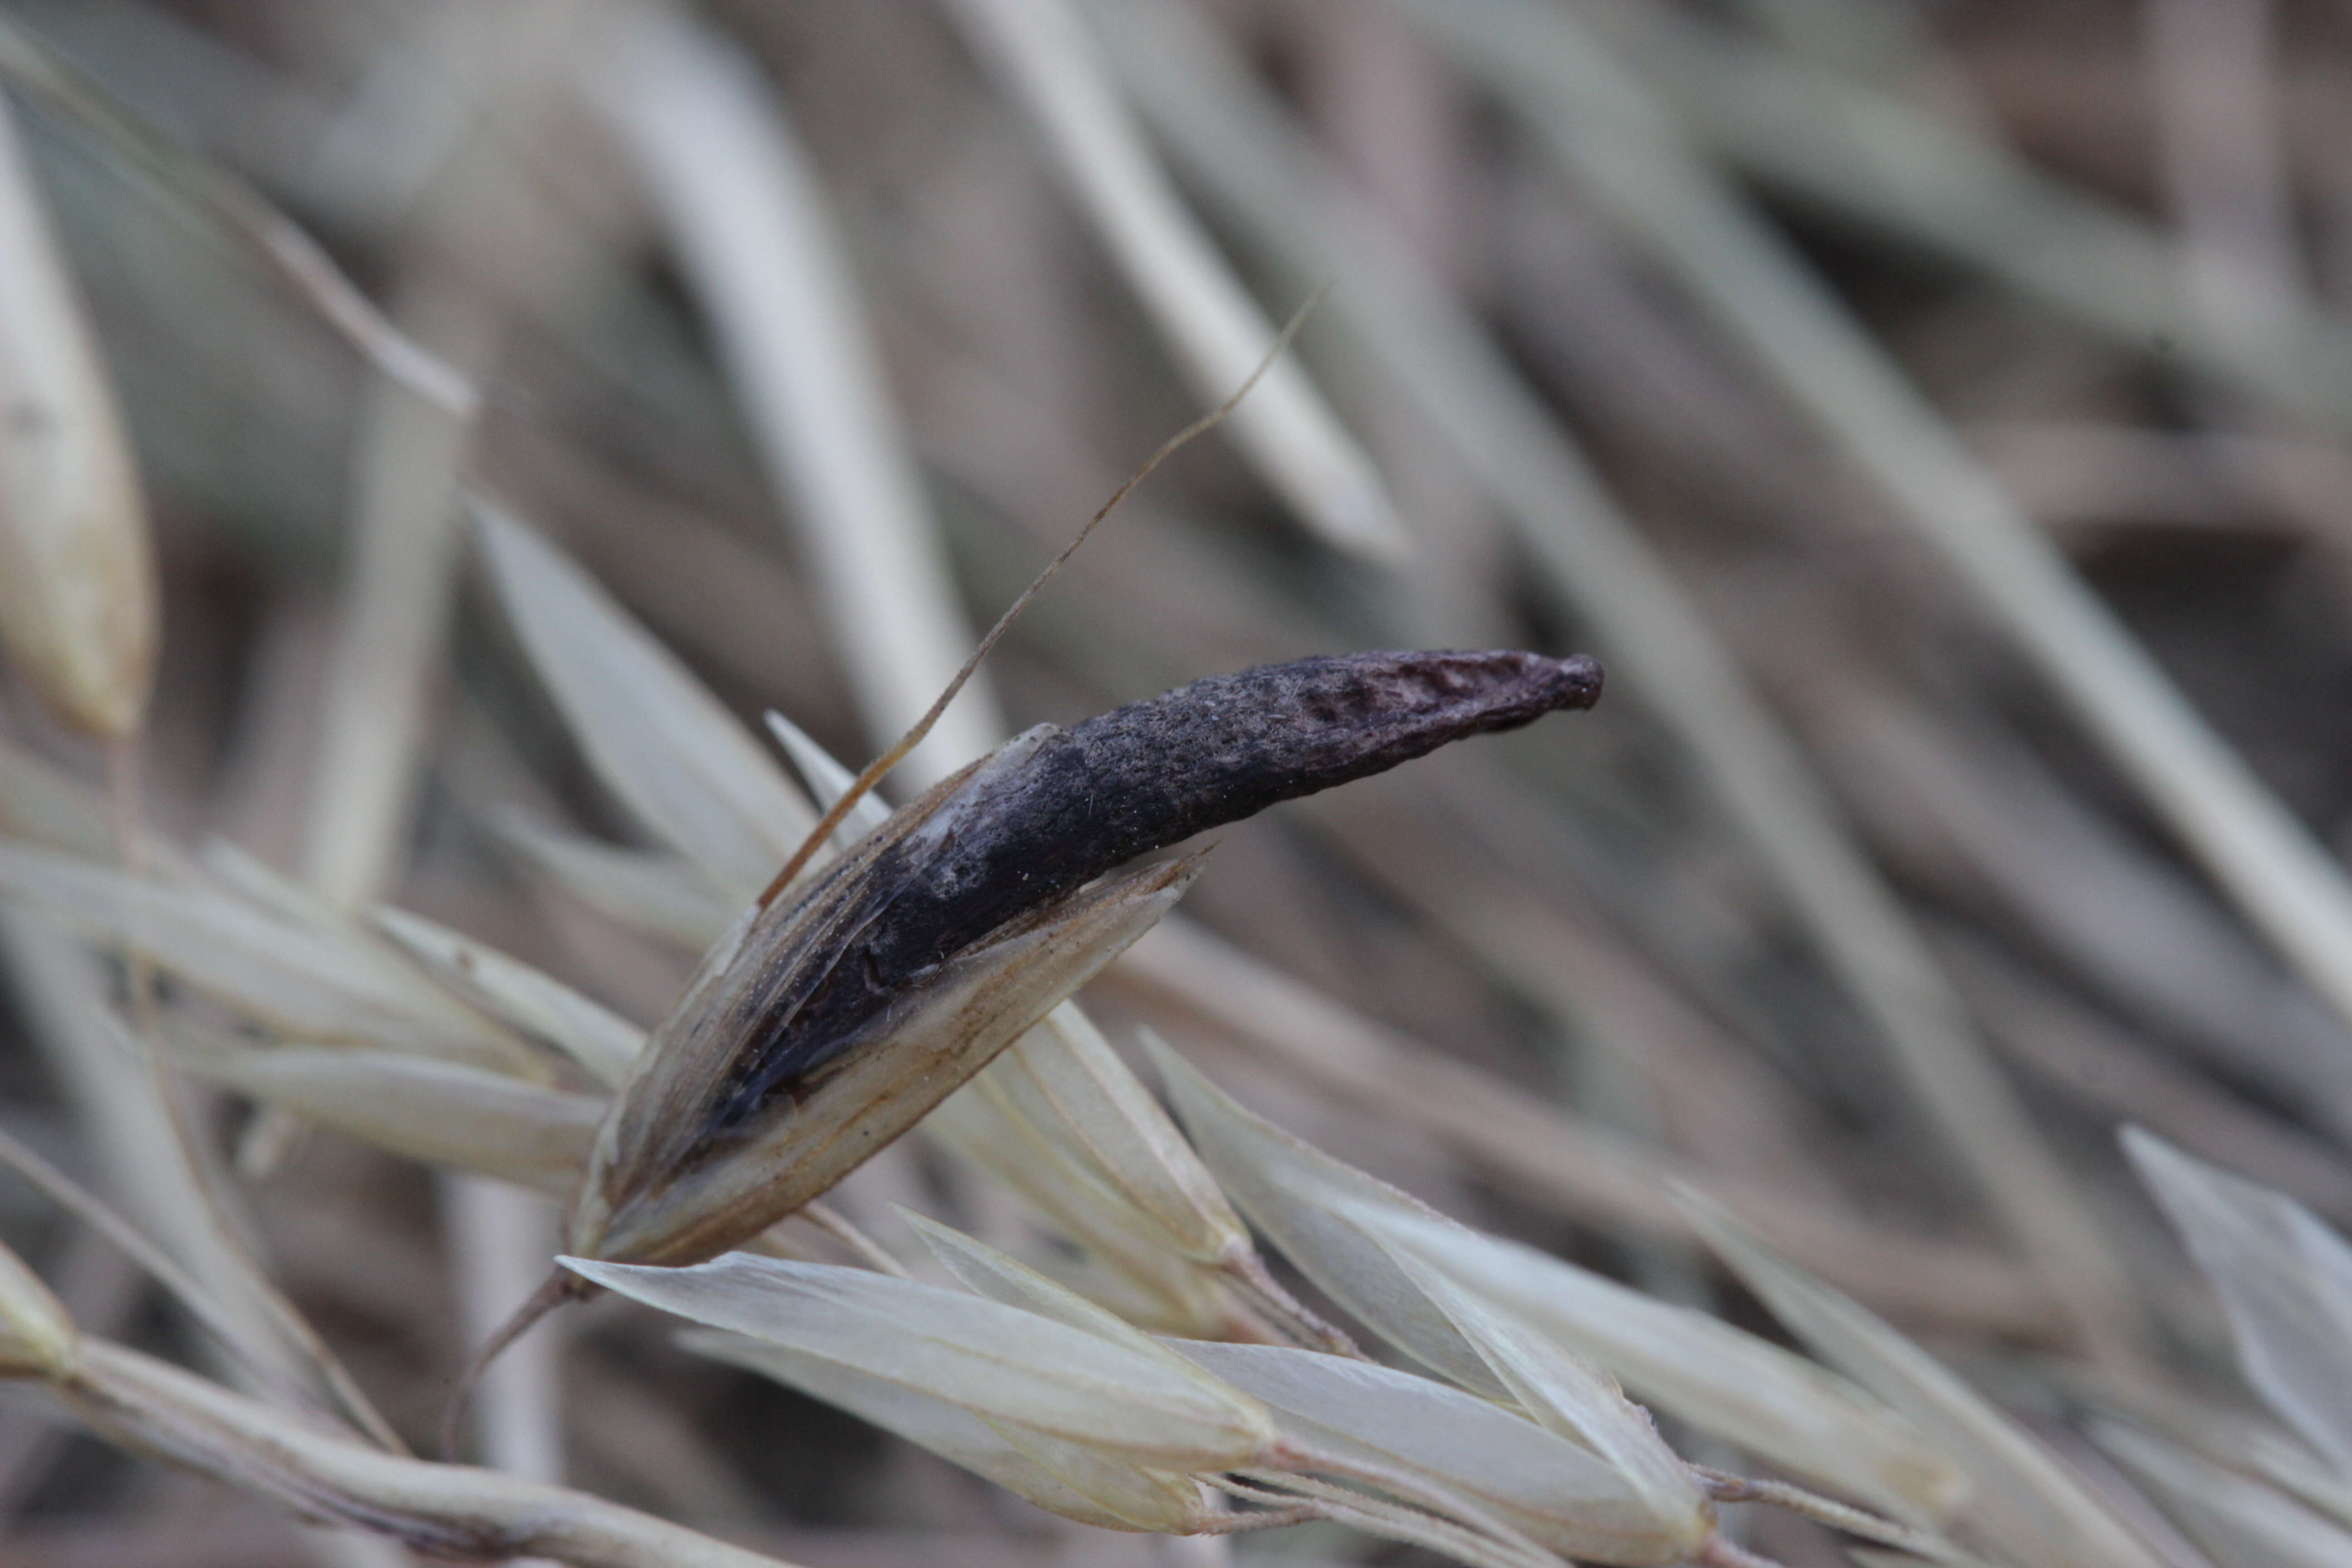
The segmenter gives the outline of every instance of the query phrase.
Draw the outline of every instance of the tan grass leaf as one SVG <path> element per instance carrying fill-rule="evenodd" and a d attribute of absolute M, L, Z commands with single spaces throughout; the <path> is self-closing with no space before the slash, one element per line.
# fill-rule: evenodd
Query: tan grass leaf
<path fill-rule="evenodd" d="M 1074 1327 L 969 1294 L 863 1270 L 732 1255 L 689 1268 L 650 1268 L 566 1258 L 564 1267 L 611 1290 L 699 1322 L 786 1347 L 961 1406 L 981 1418 L 1008 1422 L 1145 1464 L 1189 1472 L 1232 1469 L 1261 1461 L 1274 1433 L 1262 1407 L 1210 1378 L 1178 1373 L 1159 1358 Z"/>
<path fill-rule="evenodd" d="M 103 738 L 121 741 L 139 729 L 149 697 L 159 636 L 155 563 L 135 466 L 108 380 L 16 131 L 14 109 L 0 103 L 0 638 L 31 675 L 43 698 L 65 719 Z"/>
<path fill-rule="evenodd" d="M 0 896 L 21 901 L 86 939 L 120 950 L 135 948 L 190 986 L 289 1034 L 317 1040 L 350 1041 L 473 1062 L 511 1074 L 544 1074 L 544 1064 L 513 1037 L 460 1002 L 396 955 L 342 926 L 294 923 L 213 888 L 154 881 L 89 861 L 17 845 L 0 845 Z"/>
<path fill-rule="evenodd" d="M 1501 1407 L 1434 1380 L 1350 1359 L 1285 1347 L 1171 1341 L 1173 1349 L 1274 1409 L 1285 1440 L 1302 1454 L 1321 1454 L 1370 1474 L 1383 1472 L 1411 1489 L 1399 1495 L 1449 1510 L 1471 1523 L 1490 1516 L 1547 1548 L 1575 1558 L 1615 1563 L 1660 1564 L 1685 1563 L 1712 1531 L 1711 1511 L 1703 1504 L 1681 1518 L 1661 1517 L 1606 1459 Z"/>
<path fill-rule="evenodd" d="M 1943 1365 L 1858 1304 L 1780 1258 L 1736 1220 L 1705 1200 L 1685 1194 L 1684 1205 L 1712 1247 L 1808 1348 L 1887 1403 L 1964 1469 L 1974 1483 L 1963 1521 L 1968 1534 L 2016 1561 L 2055 1568 L 2157 1568 L 2158 1560 L 2146 1543 L 2052 1452 Z"/>
<path fill-rule="evenodd" d="M 2092 1430 L 2096 1442 L 2147 1489 L 2168 1514 L 2221 1568 L 2339 1568 L 2352 1562 L 2352 1534 L 2265 1483 L 2210 1462 L 2161 1438 L 2120 1423 L 2100 1422 Z"/>
<path fill-rule="evenodd" d="M 2137 1127 L 2124 1132 L 2125 1148 L 2225 1306 L 2245 1379 L 2284 1421 L 2346 1475 L 2352 1475 L 2352 1247 L 2295 1200 L 2194 1159 Z"/>
<path fill-rule="evenodd" d="M 1052 1463 L 1035 1455 L 1050 1439 L 1024 1431 L 1015 1442 L 1009 1424 L 992 1424 L 958 1405 L 824 1358 L 745 1336 L 693 1330 L 679 1336 L 679 1342 L 697 1352 L 747 1368 L 845 1410 L 957 1464 L 1060 1516 L 1105 1528 L 1180 1534 L 1193 1533 L 1209 1517 L 1197 1482 L 1181 1474 L 1123 1462 L 1075 1444 L 1054 1449 Z"/>
<path fill-rule="evenodd" d="M 1411 1257 L 1570 1352 L 1588 1357 L 1626 1384 L 1639 1398 L 1799 1476 L 1916 1524 L 1937 1523 L 1959 1504 L 1968 1485 L 1956 1468 L 1906 1423 L 1841 1377 L 1706 1315 L 1663 1302 L 1535 1249 L 1475 1232 L 1249 1114 L 1164 1047 L 1154 1056 L 1203 1159 L 1253 1221 L 1325 1292 L 1377 1331 L 1465 1386 L 1507 1401 L 1513 1394 L 1397 1259 Z M 1468 1378 L 1455 1375 L 1466 1357 Z"/>
<path fill-rule="evenodd" d="M 492 504 L 477 502 L 482 550 L 505 607 L 536 668 L 599 777 L 646 828 L 744 900 L 755 893 L 814 825 L 814 814 L 766 752 L 672 653 L 631 619 L 586 573 L 533 531 Z"/>
<path fill-rule="evenodd" d="M 50 1377 L 67 1374 L 74 1364 L 78 1342 L 77 1332 L 62 1304 L 16 1253 L 0 1245 L 0 1377 L 37 1376 Z"/>
<path fill-rule="evenodd" d="M 505 1023 L 565 1053 L 608 1089 L 617 1089 L 628 1077 L 646 1045 L 645 1030 L 546 973 L 464 934 L 395 908 L 380 907 L 372 912 L 374 924 L 446 984 Z"/>
<path fill-rule="evenodd" d="M 664 851 L 625 849 L 550 826 L 518 807 L 496 812 L 489 824 L 504 844 L 545 879 L 597 913 L 648 937 L 695 952 L 706 950 L 734 922 L 742 904 L 684 858 Z"/>
<path fill-rule="evenodd" d="M 431 1165 L 489 1175 L 566 1197 L 575 1189 L 607 1102 L 603 1098 L 547 1088 L 457 1062 L 362 1048 L 281 1047 L 237 1048 L 215 1039 L 174 1057 L 194 1074 Z"/>

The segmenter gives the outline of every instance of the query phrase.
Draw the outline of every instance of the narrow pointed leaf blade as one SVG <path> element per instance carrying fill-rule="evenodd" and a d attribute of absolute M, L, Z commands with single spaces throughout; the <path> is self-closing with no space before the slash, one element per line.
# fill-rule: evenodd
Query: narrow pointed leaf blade
<path fill-rule="evenodd" d="M 601 780 L 646 828 L 732 889 L 755 892 L 814 825 L 814 815 L 765 752 L 681 662 L 635 622 L 587 574 L 535 531 L 495 508 L 480 508 L 482 548 L 503 604 L 540 674 Z"/>
<path fill-rule="evenodd" d="M 606 1087 L 616 1088 L 625 1080 L 646 1043 L 646 1031 L 550 975 L 462 933 L 400 910 L 382 906 L 373 912 L 375 925 L 446 984 L 509 1024 L 564 1052 Z"/>
<path fill-rule="evenodd" d="M 1437 1216 L 1416 1200 L 1341 1163 L 1245 1110 L 1163 1044 L 1146 1043 L 1198 1152 L 1223 1188 L 1267 1237 L 1322 1290 L 1381 1335 L 1462 1385 L 1492 1398 L 1508 1400 L 1509 1393 L 1479 1353 L 1355 1217 L 1349 1200 L 1430 1218 Z"/>
<path fill-rule="evenodd" d="M 142 952 L 187 984 L 287 1033 L 316 1039 L 351 1040 L 479 1063 L 507 1071 L 530 1073 L 541 1068 L 520 1043 L 390 952 L 345 927 L 289 922 L 215 888 L 152 880 L 75 858 L 18 846 L 0 846 L 0 896 L 16 899 L 89 940 Z"/>
<path fill-rule="evenodd" d="M 667 1269 L 565 1258 L 563 1266 L 609 1289 L 678 1315 L 842 1365 L 961 1407 L 981 1418 L 1006 1421 L 1141 1463 L 1186 1471 L 1213 1471 L 1255 1463 L 1271 1433 L 1255 1404 L 1088 1332 L 970 1294 L 859 1270 L 732 1254 L 709 1263 Z"/>
<path fill-rule="evenodd" d="M 735 921 L 743 902 L 684 858 L 667 852 L 625 849 L 551 827 L 520 810 L 497 812 L 490 823 L 504 844 L 541 876 L 592 910 L 623 926 L 654 939 L 698 952 L 707 948 Z"/>
<path fill-rule="evenodd" d="M 1459 1500 L 1468 1519 L 1489 1514 L 1551 1550 L 1580 1559 L 1619 1563 L 1684 1563 L 1712 1530 L 1711 1511 L 1702 1507 L 1683 1517 L 1662 1517 L 1605 1459 L 1496 1405 L 1430 1378 L 1320 1352 L 1271 1346 L 1171 1341 L 1179 1352 L 1273 1408 L 1285 1437 L 1304 1453 L 1318 1453 L 1409 1479 L 1430 1500 Z"/>
<path fill-rule="evenodd" d="M 1787 1327 L 1815 1353 L 1884 1400 L 1962 1467 L 1974 1484 L 1966 1516 L 1970 1533 L 2003 1555 L 2051 1568 L 2158 1568 L 2156 1555 L 2061 1459 L 1943 1365 L 1858 1304 L 1780 1258 L 1729 1215 L 1701 1199 L 1685 1197 L 1685 1207 L 1715 1249 Z"/>
<path fill-rule="evenodd" d="M 2341 1471 L 2352 1474 L 2352 1247 L 2302 1205 L 2276 1192 L 2195 1160 L 2142 1130 L 2125 1132 L 2126 1149 L 2224 1305 L 2246 1380 L 2284 1420 Z"/>
<path fill-rule="evenodd" d="M 604 1107 L 603 1099 L 539 1086 L 457 1063 L 362 1048 L 278 1047 L 182 1051 L 178 1057 L 195 1074 L 428 1164 L 488 1175 L 567 1195 L 577 1184 Z"/>
<path fill-rule="evenodd" d="M 2104 1423 L 2093 1431 L 2097 1443 L 2147 1489 L 2163 1510 L 2221 1568 L 2339 1568 L 2352 1562 L 2352 1534 L 2275 1488 L 2211 1462 L 2157 1436 L 2120 1424 Z"/>

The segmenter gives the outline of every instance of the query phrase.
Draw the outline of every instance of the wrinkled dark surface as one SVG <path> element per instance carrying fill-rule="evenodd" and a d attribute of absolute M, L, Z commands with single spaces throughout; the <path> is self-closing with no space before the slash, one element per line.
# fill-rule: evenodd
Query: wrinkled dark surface
<path fill-rule="evenodd" d="M 1314 658 L 1203 679 L 1049 734 L 1024 767 L 975 776 L 954 804 L 956 828 L 943 838 L 908 837 L 864 872 L 876 908 L 835 961 L 775 999 L 711 1116 L 713 1132 L 739 1126 L 800 1076 L 824 1064 L 915 978 L 1010 921 L 1128 860 L 1267 807 L 1388 769 L 1459 738 L 1523 726 L 1552 710 L 1591 707 L 1602 687 L 1600 665 L 1585 656 L 1559 660 L 1530 653 L 1402 651 Z"/>

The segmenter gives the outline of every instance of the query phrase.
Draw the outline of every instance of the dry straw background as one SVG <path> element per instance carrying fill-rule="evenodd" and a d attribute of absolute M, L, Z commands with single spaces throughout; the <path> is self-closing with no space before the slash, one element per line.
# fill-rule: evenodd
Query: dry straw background
<path fill-rule="evenodd" d="M 1983 1563 L 2020 1568 L 2317 1568 L 2352 1556 L 2352 12 L 2336 0 L 9 0 L 0 12 L 0 1557 L 21 1567 L 399 1564 L 417 1553 L 624 1565 L 1404 1564 Z M 924 1123 L 747 1254 L 687 1271 L 582 1264 L 613 1295 L 556 1315 L 493 1368 L 466 1421 L 468 1466 L 436 1462 L 432 1434 L 467 1353 L 542 1280 L 599 1120 L 695 966 L 860 766 L 921 713 L 994 616 L 1153 446 L 1241 384 L 1299 301 L 1328 286 L 1302 335 L 1225 424 L 1156 473 L 1049 588 L 883 794 L 902 802 L 1009 736 L 1248 664 L 1368 647 L 1525 647 L 1604 658 L 1606 701 L 1227 828 L 1181 909 Z"/>

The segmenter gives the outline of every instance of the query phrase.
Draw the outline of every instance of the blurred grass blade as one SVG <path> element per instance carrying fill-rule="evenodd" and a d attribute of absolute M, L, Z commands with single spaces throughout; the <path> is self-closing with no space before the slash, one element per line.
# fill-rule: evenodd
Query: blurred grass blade
<path fill-rule="evenodd" d="M 542 972 L 463 934 L 396 908 L 380 906 L 372 912 L 374 924 L 453 990 L 511 1026 L 564 1052 L 606 1088 L 616 1089 L 625 1080 L 645 1047 L 646 1031 Z"/>
<path fill-rule="evenodd" d="M 92 860 L 109 859 L 115 849 L 105 804 L 99 793 L 5 740 L 0 740 L 0 837 L 20 839 Z"/>
<path fill-rule="evenodd" d="M 772 710 L 762 716 L 772 737 L 783 747 L 820 811 L 826 811 L 855 784 L 856 776 L 784 716 Z M 858 800 L 835 835 L 835 847 L 844 849 L 858 837 L 878 826 L 889 814 L 889 806 L 871 791 Z"/>
<path fill-rule="evenodd" d="M 626 11 L 594 88 L 641 169 L 742 401 L 750 431 L 777 493 L 792 502 L 868 734 L 882 745 L 906 732 L 960 668 L 972 641 L 935 537 L 933 523 L 866 325 L 856 277 L 821 184 L 772 88 L 753 63 L 701 22 L 657 4 Z M 905 765 L 926 786 L 993 747 L 1005 729 L 982 678 L 973 679 Z"/>
<path fill-rule="evenodd" d="M 13 1251 L 0 1246 L 0 1377 L 58 1377 L 68 1374 L 74 1366 L 78 1338 L 73 1323 L 54 1294 Z"/>
<path fill-rule="evenodd" d="M 1814 69 L 1685 11 L 1644 6 L 1616 9 L 1607 18 L 1633 58 L 1716 152 L 1761 180 L 1822 209 L 1962 262 L 2134 350 L 2166 343 L 2201 371 L 2291 412 L 2341 431 L 2352 423 L 2352 331 L 2307 294 L 2277 295 L 2263 300 L 2262 313 L 2278 325 L 2258 345 L 2212 331 L 2187 299 L 2180 255 L 2174 242 L 2136 213 L 2035 166 L 1990 137 L 1939 119 L 1929 109 L 1842 73 Z"/>
<path fill-rule="evenodd" d="M 496 1177 L 559 1195 L 569 1196 L 579 1179 L 607 1103 L 601 1098 L 547 1088 L 455 1062 L 362 1048 L 284 1047 L 238 1048 L 232 1041 L 184 1034 L 173 1057 L 191 1072 L 268 1104 L 285 1109 L 425 1163 Z"/>
<path fill-rule="evenodd" d="M 1730 653 L 1559 426 L 1449 288 L 1415 261 L 1410 246 L 1364 205 L 1351 201 L 1243 66 L 1189 10 L 1163 0 L 1095 0 L 1124 61 L 1124 79 L 1194 177 L 1293 269 L 1339 279 L 1332 310 L 1454 448 L 1518 533 L 1547 588 L 1599 637 L 1614 674 L 1629 682 L 1683 743 L 1882 1041 L 1958 1162 L 1990 1197 L 2095 1347 L 2120 1352 L 2137 1338 L 2134 1298 L 2103 1237 L 2011 1096 L 1901 902 L 1843 829 L 1804 753 L 1753 692 Z M 1436 30 L 1448 35 L 1470 26 L 1447 10 Z"/>
<path fill-rule="evenodd" d="M 2138 1128 L 2124 1132 L 2125 1147 L 2227 1310 L 2242 1369 L 2248 1383 L 2289 1426 L 2346 1474 L 2352 1474 L 2352 1247 L 2293 1198 L 2199 1162 Z"/>
<path fill-rule="evenodd" d="M 110 1180 L 142 1232 L 167 1250 L 235 1320 L 236 1342 L 283 1382 L 315 1389 L 373 1440 L 396 1453 L 400 1440 L 302 1316 L 268 1277 L 243 1243 L 203 1149 L 187 1135 L 175 1084 L 164 1075 L 145 1042 L 133 1037 L 113 1008 L 110 977 L 95 954 L 19 911 L 0 909 L 0 958 L 5 958 L 12 994 L 31 1035 L 85 1126 Z"/>
<path fill-rule="evenodd" d="M 960 1405 L 826 1358 L 742 1335 L 693 1330 L 679 1336 L 679 1343 L 697 1352 L 753 1371 L 850 1413 L 955 1463 L 1062 1517 L 1109 1529 L 1190 1534 L 1211 1518 L 1196 1481 L 1181 1474 L 1118 1462 L 1087 1449 L 1094 1462 L 1082 1475 L 1071 1476 L 1067 1456 L 1057 1454 L 1060 1467 L 1045 1465 L 1027 1452 L 1042 1436 L 1029 1432 L 1016 1444 L 1002 1429 Z"/>
<path fill-rule="evenodd" d="M 160 633 L 156 567 L 134 460 L 103 367 L 18 137 L 13 107 L 0 98 L 0 404 L 8 413 L 0 425 L 0 637 L 52 708 L 68 721 L 103 739 L 121 742 L 140 729 L 152 685 Z"/>
<path fill-rule="evenodd" d="M 1204 1159 L 1244 1211 L 1308 1278 L 1351 1313 L 1429 1364 L 1491 1397 L 1512 1398 L 1511 1390 L 1407 1270 L 1405 1258 L 1439 1272 L 1458 1289 L 1607 1369 L 1643 1399 L 1786 1470 L 1917 1524 L 1938 1524 L 1961 1503 L 1967 1484 L 1946 1459 L 1904 1423 L 1839 1377 L 1704 1314 L 1663 1303 L 1559 1259 L 1467 1229 L 1243 1110 L 1171 1055 L 1160 1055 L 1166 1083 Z"/>
<path fill-rule="evenodd" d="M 1171 1342 L 1181 1353 L 1273 1408 L 1284 1436 L 1305 1455 L 1321 1455 L 1412 1484 L 1406 1500 L 1442 1510 L 1452 1504 L 1467 1522 L 1489 1516 L 1562 1556 L 1599 1562 L 1661 1564 L 1685 1562 L 1713 1531 L 1712 1510 L 1701 1502 L 1677 1513 L 1659 1513 L 1602 1458 L 1485 1400 L 1427 1378 L 1341 1357 L 1284 1347 Z"/>
<path fill-rule="evenodd" d="M 1650 247 L 1943 556 L 1962 583 L 2256 924 L 2348 1019 L 2352 1019 L 2352 882 L 2231 747 L 2190 707 L 2163 671 L 1971 455 L 1906 374 L 1865 332 L 1796 250 L 1693 155 L 1644 88 L 1565 9 L 1513 0 L 1434 5 L 1397 0 L 1496 87 L 1555 157 Z M 2074 1225 L 2094 1257 L 2105 1253 L 2095 1226 Z M 2011 1198 L 2004 1205 L 2035 1235 L 2030 1214 Z"/>
<path fill-rule="evenodd" d="M 480 402 L 479 391 L 468 378 L 400 331 L 360 291 L 310 237 L 239 180 L 161 135 L 97 88 L 15 19 L 0 15 L 0 76 L 92 139 L 127 173 L 203 225 L 252 255 L 310 301 L 320 314 L 385 374 L 456 416 L 470 417 Z"/>
<path fill-rule="evenodd" d="M 1079 18 L 1065 0 L 955 0 L 949 9 L 1030 111 L 1106 245 L 1203 396 L 1221 397 L 1252 373 L 1276 335 L 1187 211 L 1097 64 Z M 1233 437 L 1271 485 L 1328 544 L 1376 562 L 1396 563 L 1409 543 L 1377 472 L 1296 363 L 1277 361 L 1231 417 Z"/>
<path fill-rule="evenodd" d="M 0 845 L 0 893 L 96 942 L 117 950 L 136 949 L 195 989 L 290 1034 L 323 1040 L 345 1040 L 452 1058 L 528 1077 L 543 1069 L 527 1047 L 397 958 L 346 930 L 286 921 L 210 888 L 161 883 L 47 851 Z"/>
<path fill-rule="evenodd" d="M 1163 1361 L 1075 1328 L 968 1294 L 864 1271 L 735 1255 L 688 1268 L 647 1268 L 566 1258 L 563 1266 L 593 1282 L 664 1310 L 830 1362 L 959 1405 L 983 1418 L 1007 1421 L 1143 1463 L 1188 1471 L 1214 1471 L 1256 1463 L 1272 1439 L 1272 1426 L 1257 1404 L 1210 1379 L 1172 1370 Z"/>
<path fill-rule="evenodd" d="M 476 500 L 479 539 L 502 603 L 535 668 L 598 776 L 642 825 L 744 901 L 759 889 L 814 825 L 815 816 L 758 743 L 669 651 L 637 626 L 587 574 L 531 530 L 492 503 Z"/>
<path fill-rule="evenodd" d="M 742 905 L 688 859 L 668 852 L 625 849 L 555 828 L 518 807 L 498 811 L 490 824 L 503 843 L 548 880 L 596 912 L 626 928 L 695 952 L 707 949 L 735 920 Z"/>
<path fill-rule="evenodd" d="M 385 1534 L 428 1556 L 474 1559 L 551 1558 L 583 1568 L 781 1568 L 771 1559 L 578 1491 L 464 1466 L 432 1464 L 368 1449 L 141 1353 L 99 1341 L 84 1341 L 79 1369 L 55 1387 L 59 1401 L 82 1422 L 112 1440 L 169 1460 L 279 1505 L 302 1519 L 329 1521 Z"/>
<path fill-rule="evenodd" d="M 2210 1462 L 2163 1439 L 2122 1423 L 2102 1422 L 2093 1427 L 2095 1440 L 2147 1489 L 2168 1515 L 2210 1556 L 2218 1568 L 2337 1568 L 2352 1561 L 2352 1534 L 2266 1484 Z"/>
<path fill-rule="evenodd" d="M 2059 1458 L 1931 1356 L 1854 1302 L 1777 1258 L 1734 1219 L 1709 1203 L 1686 1196 L 1694 1218 L 1717 1251 L 1794 1335 L 1818 1355 L 1883 1399 L 1966 1471 L 1974 1484 L 1964 1519 L 1968 1532 L 2007 1557 L 2052 1568 L 2158 1568 L 2158 1556 Z"/>

